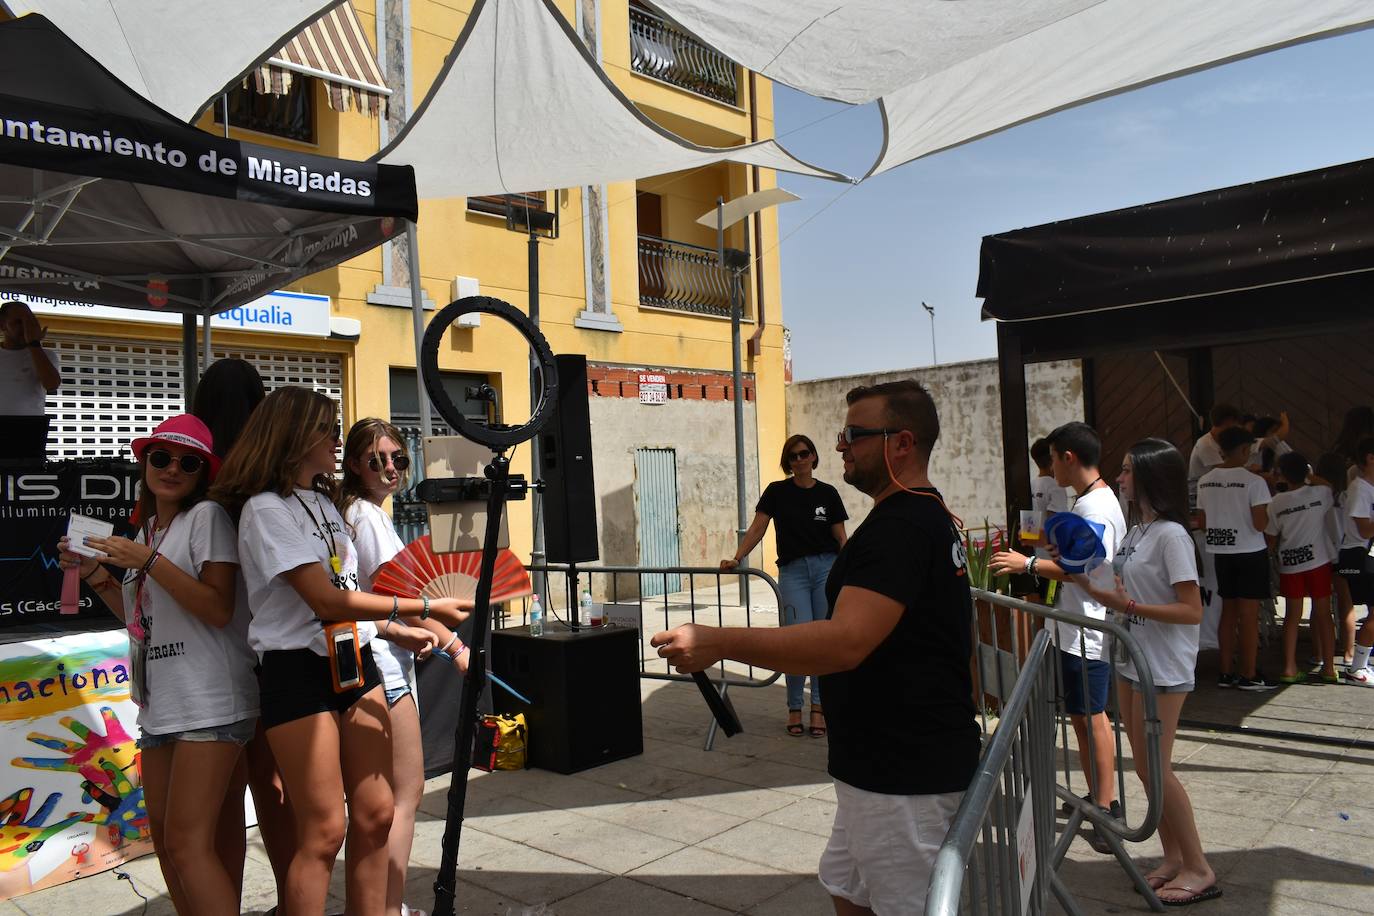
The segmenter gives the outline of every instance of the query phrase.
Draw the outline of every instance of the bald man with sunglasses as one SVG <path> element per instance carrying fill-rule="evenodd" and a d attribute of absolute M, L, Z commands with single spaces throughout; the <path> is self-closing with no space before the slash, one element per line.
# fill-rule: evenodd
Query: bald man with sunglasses
<path fill-rule="evenodd" d="M 838 805 L 832 835 L 819 864 L 819 877 L 839 916 L 917 916 L 922 913 L 935 856 L 977 766 L 980 747 L 970 671 L 972 605 L 959 524 L 928 479 L 929 456 L 939 434 L 938 414 L 929 393 L 913 379 L 856 388 L 848 393 L 846 423 L 836 439 L 846 482 L 874 498 L 875 506 L 840 551 L 827 584 L 828 618 L 781 629 L 719 628 L 690 624 L 656 634 L 650 642 L 681 673 L 701 671 L 726 658 L 787 673 L 820 671 L 830 735 L 828 770 L 835 782 Z"/>

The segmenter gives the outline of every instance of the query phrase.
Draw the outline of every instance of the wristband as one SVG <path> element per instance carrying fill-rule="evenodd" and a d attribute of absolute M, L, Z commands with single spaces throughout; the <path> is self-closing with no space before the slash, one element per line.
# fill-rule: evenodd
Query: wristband
<path fill-rule="evenodd" d="M 390 626 L 400 617 L 399 606 L 399 600 L 397 596 L 393 596 L 393 606 L 391 611 L 387 618 L 387 622 L 382 631 L 383 634 L 388 633 Z"/>
<path fill-rule="evenodd" d="M 159 551 L 154 551 L 143 567 L 141 571 L 144 576 L 150 575 L 155 564 L 161 555 Z"/>
<path fill-rule="evenodd" d="M 428 596 L 422 596 L 422 606 L 421 619 L 428 619 L 430 615 L 430 600 Z"/>
<path fill-rule="evenodd" d="M 1031 575 L 1036 557 L 1032 555 L 1026 559 L 1024 566 L 1024 572 Z"/>
<path fill-rule="evenodd" d="M 1126 612 L 1133 614 L 1136 609 L 1137 603 L 1134 599 L 1130 599 L 1127 603 L 1126 608 Z"/>
<path fill-rule="evenodd" d="M 97 566 L 93 568 L 91 572 L 81 577 L 82 581 L 88 581 L 100 571 L 102 567 L 97 562 Z"/>
<path fill-rule="evenodd" d="M 444 653 L 448 653 L 449 649 L 458 638 L 457 634 L 453 633 L 450 639 L 439 651 Z"/>
<path fill-rule="evenodd" d="M 1031 556 L 1028 566 L 1028 571 L 1030 575 L 1035 576 L 1036 574 L 1036 569 L 1038 562 L 1038 556 Z"/>

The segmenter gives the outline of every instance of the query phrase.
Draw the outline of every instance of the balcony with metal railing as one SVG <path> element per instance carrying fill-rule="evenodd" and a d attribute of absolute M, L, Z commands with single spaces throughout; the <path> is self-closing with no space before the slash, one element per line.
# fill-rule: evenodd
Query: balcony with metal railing
<path fill-rule="evenodd" d="M 739 69 L 736 63 L 656 13 L 638 4 L 632 3 L 629 8 L 631 67 L 633 71 L 716 101 L 733 106 L 738 104 Z"/>
<path fill-rule="evenodd" d="M 641 234 L 638 238 L 639 301 L 640 305 L 729 318 L 730 314 L 730 291 L 731 273 L 721 268 L 714 249 Z M 747 285 L 741 283 L 738 292 L 746 318 L 748 314 Z"/>

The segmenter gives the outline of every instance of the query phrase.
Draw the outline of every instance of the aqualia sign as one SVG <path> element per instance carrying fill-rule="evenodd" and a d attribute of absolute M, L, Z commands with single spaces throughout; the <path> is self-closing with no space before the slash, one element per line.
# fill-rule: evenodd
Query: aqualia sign
<path fill-rule="evenodd" d="M 329 337 L 330 300 L 328 296 L 296 292 L 278 291 L 213 316 L 211 322 L 211 328 L 316 337 Z M 90 304 L 68 300 L 12 294 L 0 288 L 0 298 L 26 301 L 41 323 L 46 315 L 58 315 L 163 324 L 181 324 L 182 316 L 179 312 L 127 308 Z"/>

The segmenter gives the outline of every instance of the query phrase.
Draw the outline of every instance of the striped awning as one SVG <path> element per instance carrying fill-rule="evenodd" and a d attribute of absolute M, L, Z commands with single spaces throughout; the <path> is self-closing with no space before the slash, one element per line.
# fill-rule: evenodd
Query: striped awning
<path fill-rule="evenodd" d="M 305 28 L 253 73 L 259 91 L 282 95 L 288 92 L 294 75 L 302 75 L 321 79 L 325 82 L 330 108 L 344 112 L 351 106 L 374 117 L 385 115 L 386 98 L 392 92 L 385 85 L 375 57 L 351 3 L 344 1 Z"/>

